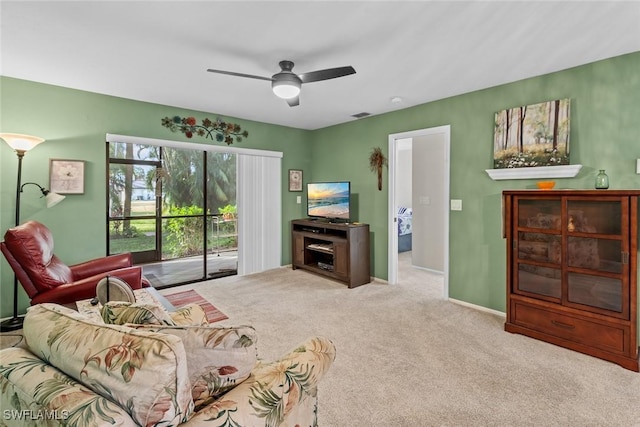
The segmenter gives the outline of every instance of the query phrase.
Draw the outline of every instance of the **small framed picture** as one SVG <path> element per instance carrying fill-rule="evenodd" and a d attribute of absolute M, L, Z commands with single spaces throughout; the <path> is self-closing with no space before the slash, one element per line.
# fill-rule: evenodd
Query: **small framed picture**
<path fill-rule="evenodd" d="M 303 191 L 302 186 L 303 188 L 303 171 L 301 170 L 289 169 L 289 191 L 294 192 L 299 192 Z"/>
<path fill-rule="evenodd" d="M 79 160 L 55 159 L 50 159 L 50 178 L 49 187 L 50 191 L 60 194 L 84 194 L 84 175 L 85 161 Z"/>

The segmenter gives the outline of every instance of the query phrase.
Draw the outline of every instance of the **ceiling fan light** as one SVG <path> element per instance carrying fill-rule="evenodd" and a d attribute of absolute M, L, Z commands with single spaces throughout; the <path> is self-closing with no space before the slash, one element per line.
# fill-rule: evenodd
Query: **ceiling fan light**
<path fill-rule="evenodd" d="M 283 99 L 291 99 L 296 97 L 300 94 L 301 82 L 297 76 L 293 74 L 285 74 L 279 76 L 272 81 L 272 89 L 275 95 Z"/>

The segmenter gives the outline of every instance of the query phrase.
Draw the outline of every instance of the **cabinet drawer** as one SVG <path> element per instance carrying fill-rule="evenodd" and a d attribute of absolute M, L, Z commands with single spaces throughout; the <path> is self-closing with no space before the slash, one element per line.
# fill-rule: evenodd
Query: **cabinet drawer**
<path fill-rule="evenodd" d="M 619 325 L 601 323 L 588 319 L 576 317 L 570 315 L 512 300 L 511 305 L 512 319 L 513 323 L 536 331 L 607 351 L 624 354 L 629 350 L 625 348 L 625 342 L 628 342 L 629 329 Z"/>

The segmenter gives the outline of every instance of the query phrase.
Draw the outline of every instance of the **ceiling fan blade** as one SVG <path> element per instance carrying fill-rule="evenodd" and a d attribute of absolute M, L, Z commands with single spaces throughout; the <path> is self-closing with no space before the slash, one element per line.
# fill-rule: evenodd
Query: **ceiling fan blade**
<path fill-rule="evenodd" d="M 297 97 L 291 98 L 286 100 L 288 104 L 290 107 L 294 107 L 299 105 L 299 96 L 295 96 Z"/>
<path fill-rule="evenodd" d="M 299 77 L 303 83 L 307 83 L 326 80 L 345 76 L 357 73 L 352 66 L 347 66 L 345 67 L 340 67 L 329 69 L 321 70 L 300 74 Z"/>
<path fill-rule="evenodd" d="M 208 72 L 210 72 L 229 75 L 248 78 L 258 79 L 263 80 L 272 81 L 272 78 L 253 75 L 234 72 L 219 70 L 211 69 L 207 69 Z"/>

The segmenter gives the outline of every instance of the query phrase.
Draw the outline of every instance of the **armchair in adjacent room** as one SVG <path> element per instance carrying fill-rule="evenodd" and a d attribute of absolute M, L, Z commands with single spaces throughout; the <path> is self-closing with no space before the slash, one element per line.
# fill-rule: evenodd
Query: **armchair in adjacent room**
<path fill-rule="evenodd" d="M 134 289 L 139 289 L 150 285 L 142 275 L 142 267 L 132 265 L 131 253 L 126 253 L 108 256 L 69 266 L 65 264 L 53 253 L 54 245 L 52 233 L 47 227 L 37 221 L 29 221 L 6 231 L 4 241 L 0 243 L 1 250 L 31 300 L 31 305 L 45 302 L 69 305 L 76 301 L 96 297 L 96 284 L 108 274 L 126 281 Z"/>

